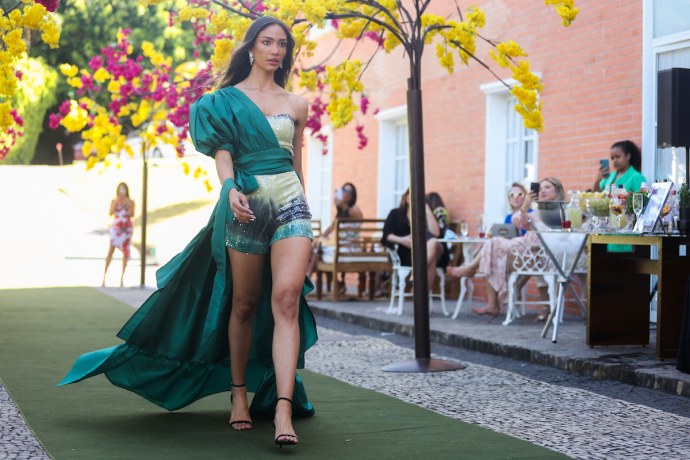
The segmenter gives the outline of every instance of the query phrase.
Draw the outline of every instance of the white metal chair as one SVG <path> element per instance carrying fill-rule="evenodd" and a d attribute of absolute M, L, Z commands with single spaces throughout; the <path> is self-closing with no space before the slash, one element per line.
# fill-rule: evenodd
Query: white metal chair
<path fill-rule="evenodd" d="M 533 304 L 549 305 L 551 311 L 555 311 L 557 295 L 557 280 L 558 272 L 551 262 L 544 249 L 540 246 L 529 246 L 521 250 L 513 250 L 513 260 L 512 267 L 513 269 L 508 278 L 508 305 L 505 319 L 502 324 L 506 326 L 515 319 L 521 316 L 521 312 L 516 308 L 518 305 Z M 548 300 L 530 301 L 526 300 L 524 295 L 521 299 L 518 299 L 518 289 L 515 287 L 520 276 L 542 276 L 546 282 L 548 287 Z"/>
<path fill-rule="evenodd" d="M 467 298 L 467 305 L 471 306 L 473 295 L 474 286 L 473 279 L 484 277 L 480 274 L 476 274 L 474 278 L 469 278 L 463 277 L 459 279 L 460 291 L 456 304 L 452 319 L 456 319 L 462 310 L 463 305 L 465 304 L 465 298 Z M 484 243 L 471 242 L 467 243 L 463 243 L 463 257 L 465 261 L 472 260 L 480 249 L 483 244 Z"/>
<path fill-rule="evenodd" d="M 397 315 L 402 315 L 404 307 L 404 297 L 413 297 L 413 292 L 405 293 L 405 286 L 406 280 L 412 271 L 412 266 L 402 266 L 397 250 L 388 249 L 391 260 L 392 268 L 390 279 L 391 289 L 391 297 L 389 307 L 385 312 L 389 314 L 397 313 Z M 432 311 L 433 307 L 433 298 L 439 298 L 441 302 L 442 311 L 445 317 L 449 315 L 445 303 L 445 274 L 442 268 L 436 268 L 437 275 L 439 279 L 440 292 L 434 294 L 430 288 L 429 297 L 429 310 Z M 397 296 L 397 309 L 395 306 Z"/>

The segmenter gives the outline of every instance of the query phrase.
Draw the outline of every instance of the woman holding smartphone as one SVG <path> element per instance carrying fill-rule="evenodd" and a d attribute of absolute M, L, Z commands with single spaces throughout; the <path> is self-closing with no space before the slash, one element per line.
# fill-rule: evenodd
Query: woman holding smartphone
<path fill-rule="evenodd" d="M 612 185 L 614 186 L 623 185 L 627 191 L 638 192 L 642 184 L 646 182 L 646 178 L 641 173 L 641 152 L 638 146 L 633 142 L 629 140 L 615 142 L 610 149 L 610 161 L 613 171 L 609 171 L 609 168 L 603 160 L 600 163 L 600 167 L 597 173 L 593 190 L 598 191 L 605 190 L 607 186 Z"/>

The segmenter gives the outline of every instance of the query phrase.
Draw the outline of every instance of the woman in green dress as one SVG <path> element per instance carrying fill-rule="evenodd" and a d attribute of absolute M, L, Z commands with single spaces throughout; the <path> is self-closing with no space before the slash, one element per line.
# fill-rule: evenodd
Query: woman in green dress
<path fill-rule="evenodd" d="M 281 446 L 299 442 L 292 425 L 292 416 L 310 416 L 314 413 L 296 369 L 304 367 L 304 352 L 317 341 L 315 322 L 303 296 L 314 287 L 305 275 L 311 248 L 311 217 L 302 186 L 301 147 L 308 106 L 305 100 L 283 90 L 292 66 L 295 41 L 286 25 L 272 17 L 261 17 L 250 26 L 243 42 L 234 52 L 227 68 L 220 77 L 217 90 L 198 99 L 190 110 L 190 134 L 197 150 L 215 158 L 218 175 L 223 185 L 215 210 L 208 224 L 186 248 L 157 272 L 158 289 L 139 309 L 117 335 L 126 343 L 82 355 L 60 385 L 68 384 L 102 373 L 114 384 L 137 393 L 168 410 L 178 409 L 204 396 L 231 389 L 230 425 L 236 430 L 252 429 L 252 416 L 265 415 L 274 416 L 275 443 Z M 250 407 L 246 392 L 255 392 Z"/>
<path fill-rule="evenodd" d="M 641 152 L 639 147 L 633 142 L 629 140 L 615 142 L 610 149 L 610 161 L 614 171 L 610 172 L 602 165 L 597 172 L 593 190 L 596 191 L 601 191 L 605 190 L 607 186 L 614 186 L 623 185 L 627 191 L 639 192 L 642 184 L 646 182 L 646 178 L 641 173 Z"/>

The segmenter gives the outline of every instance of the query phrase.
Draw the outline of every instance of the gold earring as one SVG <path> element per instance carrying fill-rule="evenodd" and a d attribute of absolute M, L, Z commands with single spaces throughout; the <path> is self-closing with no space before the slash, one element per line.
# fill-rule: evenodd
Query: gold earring
<path fill-rule="evenodd" d="M 255 60 L 254 55 L 252 51 L 249 51 L 249 57 L 250 65 L 253 65 Z"/>

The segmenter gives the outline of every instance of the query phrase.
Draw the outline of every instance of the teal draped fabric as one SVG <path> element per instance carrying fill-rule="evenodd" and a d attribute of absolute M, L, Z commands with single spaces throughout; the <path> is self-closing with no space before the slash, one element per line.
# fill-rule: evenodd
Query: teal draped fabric
<path fill-rule="evenodd" d="M 207 395 L 229 390 L 231 382 L 227 326 L 231 310 L 232 282 L 229 260 L 225 246 L 225 222 L 233 216 L 227 199 L 231 184 L 227 180 L 222 188 L 214 211 L 207 224 L 191 242 L 156 273 L 158 288 L 133 315 L 117 334 L 125 343 L 81 355 L 59 385 L 73 383 L 102 373 L 115 385 L 132 391 L 168 410 L 179 409 Z M 291 153 L 280 147 L 266 118 L 257 106 L 239 90 L 229 87 L 201 97 L 191 108 L 190 131 L 197 150 L 212 156 L 220 149 L 231 151 L 236 169 L 236 181 L 246 194 L 257 187 L 254 175 L 284 173 L 292 169 Z M 271 309 L 271 259 L 267 259 L 263 275 L 261 300 L 253 321 L 253 337 L 249 358 L 246 380 L 248 391 L 255 393 L 250 409 L 253 416 L 273 414 L 277 394 L 272 356 L 273 320 Z M 297 368 L 304 368 L 304 352 L 317 341 L 315 320 L 304 298 L 314 287 L 307 276 L 299 302 L 300 345 Z M 293 416 L 309 416 L 314 414 L 314 407 L 309 403 L 301 378 L 297 375 L 293 397 Z"/>

